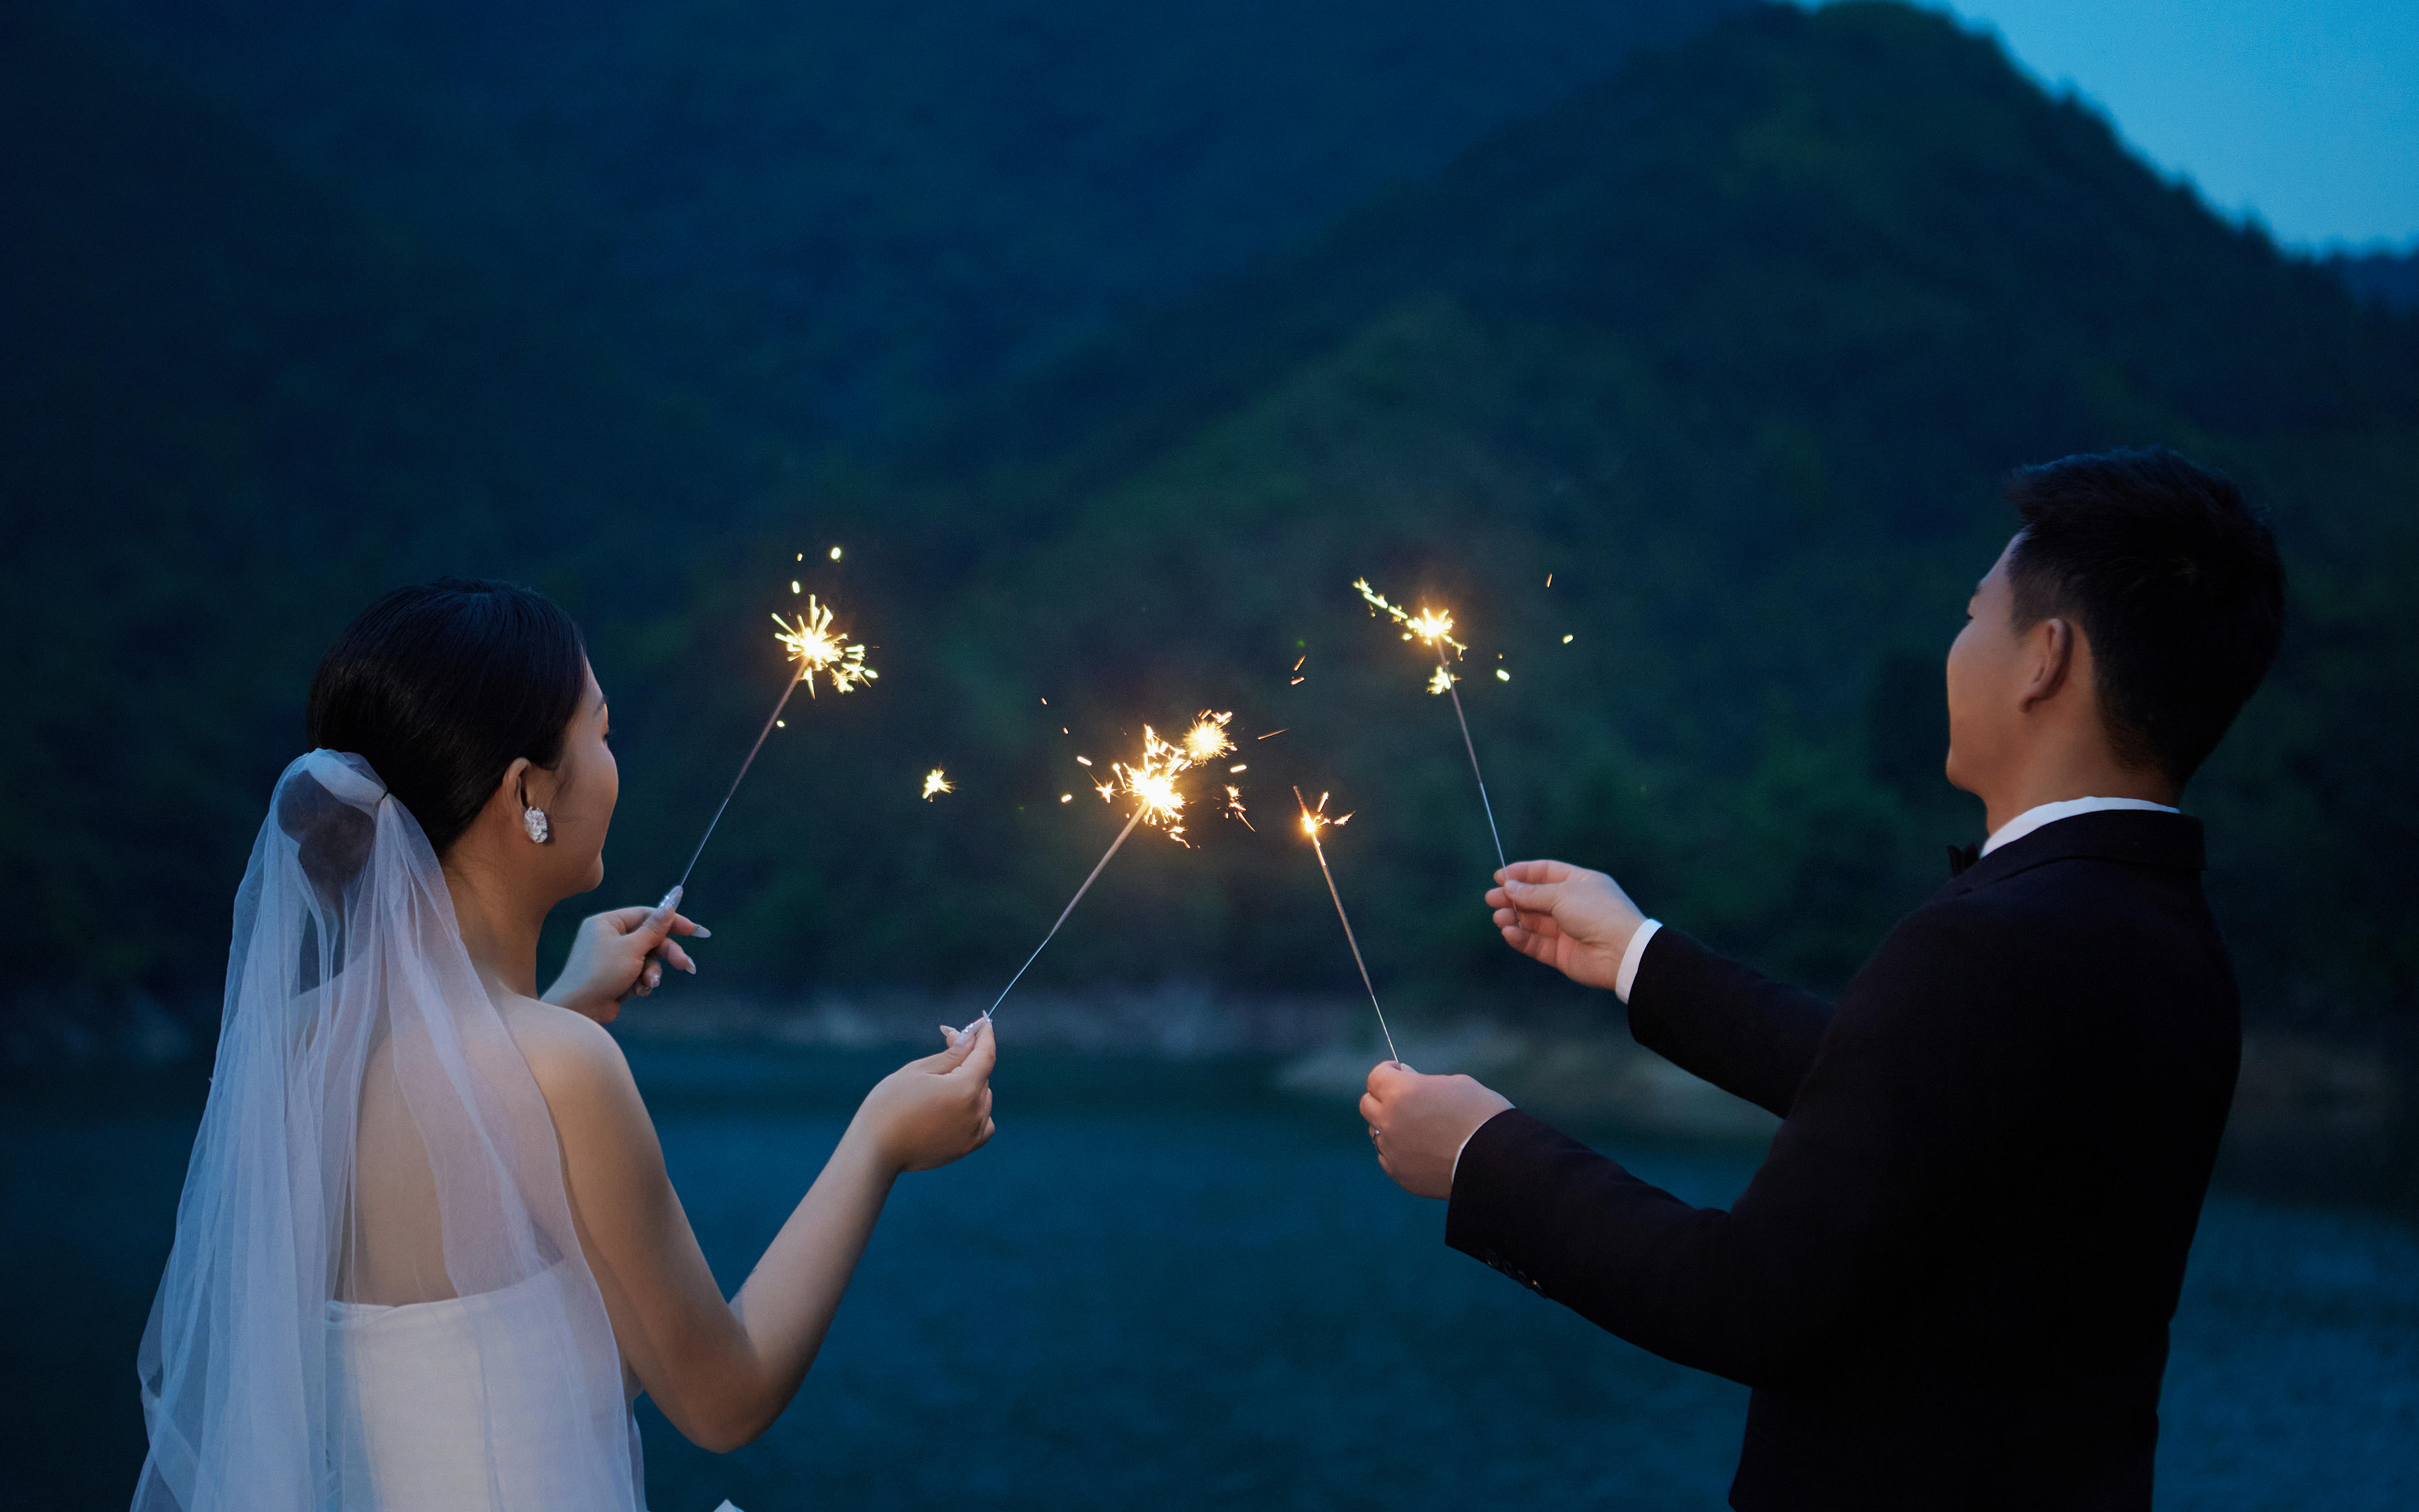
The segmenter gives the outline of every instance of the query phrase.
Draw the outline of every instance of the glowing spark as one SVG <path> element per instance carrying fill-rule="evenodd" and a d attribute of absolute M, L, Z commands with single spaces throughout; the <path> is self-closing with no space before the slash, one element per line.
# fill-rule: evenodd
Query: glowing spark
<path fill-rule="evenodd" d="M 1264 740 L 1287 733 L 1287 729 L 1283 728 L 1269 732 L 1255 737 L 1257 740 Z"/>
<path fill-rule="evenodd" d="M 1063 805 L 1071 801 L 1071 794 L 1064 794 L 1059 800 Z"/>
<path fill-rule="evenodd" d="M 1136 816 L 1151 825 L 1167 828 L 1170 838 L 1184 845 L 1182 825 L 1177 821 L 1186 804 L 1185 796 L 1176 784 L 1176 779 L 1194 764 L 1183 745 L 1165 741 L 1149 726 L 1144 726 L 1144 751 L 1139 764 L 1112 763 L 1113 781 L 1101 787 L 1104 799 L 1113 800 L 1117 791 L 1137 801 Z"/>
<path fill-rule="evenodd" d="M 1457 654 L 1465 654 L 1469 648 L 1451 635 L 1454 622 L 1449 612 L 1425 608 L 1415 616 L 1389 601 L 1372 588 L 1364 578 L 1353 585 L 1371 607 L 1373 613 L 1382 612 L 1406 628 L 1406 639 L 1415 638 L 1431 646 L 1449 646 Z"/>
<path fill-rule="evenodd" d="M 1348 940 L 1348 945 L 1388 1045 L 1390 1059 L 1400 1061 L 1372 982 L 1358 947 L 1319 841 L 1319 830 L 1332 824 L 1340 825 L 1349 819 L 1350 813 L 1332 821 L 1323 815 L 1330 794 L 1323 793 L 1317 809 L 1314 810 L 1302 798 L 1299 787 L 1294 789 L 1301 810 L 1301 825 L 1312 844 Z"/>
<path fill-rule="evenodd" d="M 829 559 L 836 562 L 841 559 L 842 549 L 838 544 L 830 548 Z"/>
<path fill-rule="evenodd" d="M 1449 612 L 1424 607 L 1416 617 L 1379 594 L 1364 578 L 1352 585 L 1371 607 L 1373 616 L 1380 611 L 1404 627 L 1404 640 L 1420 639 L 1435 650 L 1438 665 L 1427 685 L 1430 694 L 1445 694 L 1451 697 L 1499 860 L 1499 868 L 1507 864 L 1468 724 L 1446 656 L 1447 646 L 1457 654 L 1467 654 L 1468 647 L 1451 636 L 1453 622 Z M 1509 682 L 1509 673 L 1500 669 L 1496 671 L 1499 680 Z"/>
<path fill-rule="evenodd" d="M 802 591 L 800 581 L 793 579 L 791 586 L 793 595 L 797 594 Z"/>
<path fill-rule="evenodd" d="M 1225 727 L 1232 717 L 1231 713 L 1213 713 L 1206 710 L 1196 717 L 1195 722 L 1183 738 L 1182 748 L 1189 764 L 1206 763 L 1233 750 L 1233 744 L 1225 733 Z"/>
<path fill-rule="evenodd" d="M 1304 681 L 1304 677 L 1297 675 L 1290 679 L 1289 686 L 1297 686 Z"/>
<path fill-rule="evenodd" d="M 1071 912 L 1135 828 L 1146 822 L 1167 828 L 1170 838 L 1182 844 L 1182 826 L 1175 822 L 1182 811 L 1186 797 L 1176 785 L 1177 778 L 1195 764 L 1183 744 L 1167 742 L 1145 725 L 1143 753 L 1139 764 L 1112 763 L 1113 780 L 1097 788 L 1105 801 L 1112 800 L 1118 790 L 1136 800 L 1135 810 L 1037 947 L 984 1016 L 991 1016 L 1058 932 Z M 1194 733 L 1206 726 L 1215 734 L 1220 749 L 1230 748 L 1222 733 L 1232 714 L 1203 711 Z M 1072 795 L 1062 795 L 1062 804 Z"/>
<path fill-rule="evenodd" d="M 1566 644 L 1573 643 L 1574 636 L 1570 634 L 1565 634 L 1562 639 L 1562 643 Z"/>
<path fill-rule="evenodd" d="M 1228 798 L 1225 813 L 1242 822 L 1247 829 L 1256 831 L 1256 827 L 1250 825 L 1240 790 L 1237 786 L 1227 785 L 1225 789 Z"/>
<path fill-rule="evenodd" d="M 840 693 L 878 677 L 874 670 L 864 665 L 865 645 L 857 643 L 842 645 L 831 630 L 833 612 L 809 594 L 807 612 L 792 621 L 774 613 L 778 641 L 788 650 L 794 673 L 783 690 L 705 830 L 680 880 L 659 907 L 668 907 L 681 896 L 705 847 L 767 738 L 775 729 L 787 728 L 781 717 L 797 687 L 803 683 L 813 697 L 815 673 L 821 671 Z"/>
<path fill-rule="evenodd" d="M 1248 770 L 1247 764 L 1238 764 L 1228 766 L 1229 774 L 1239 774 Z"/>
<path fill-rule="evenodd" d="M 1549 572 L 1546 580 L 1546 586 L 1551 587 L 1554 574 Z"/>
<path fill-rule="evenodd" d="M 943 769 L 935 767 L 925 776 L 922 785 L 922 796 L 927 802 L 939 795 L 954 792 L 954 786 L 946 779 Z"/>
<path fill-rule="evenodd" d="M 1090 766 L 1094 764 L 1088 757 L 1079 755 L 1074 758 L 1081 764 Z"/>
<path fill-rule="evenodd" d="M 833 613 L 829 607 L 820 605 L 813 595 L 809 595 L 809 610 L 791 621 L 777 613 L 771 616 L 780 628 L 776 639 L 788 649 L 794 670 L 794 681 L 805 684 L 811 698 L 814 694 L 814 676 L 819 671 L 829 680 L 836 692 L 848 692 L 860 683 L 874 680 L 879 673 L 863 663 L 866 648 L 861 642 L 843 645 L 831 630 Z"/>
<path fill-rule="evenodd" d="M 1306 660 L 1306 652 L 1303 656 L 1300 658 L 1291 670 L 1293 671 L 1299 672 L 1302 667 Z"/>

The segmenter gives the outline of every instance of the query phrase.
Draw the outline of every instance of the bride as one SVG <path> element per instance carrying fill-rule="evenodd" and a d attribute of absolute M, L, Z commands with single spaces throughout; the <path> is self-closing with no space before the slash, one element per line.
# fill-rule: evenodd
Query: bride
<path fill-rule="evenodd" d="M 150 1446 L 133 1502 L 136 1512 L 643 1508 L 639 1439 L 629 1403 L 643 1390 L 692 1442 L 727 1451 L 762 1434 L 802 1384 L 896 1176 L 956 1161 L 989 1139 L 994 1042 L 986 1021 L 879 1083 L 736 1297 L 723 1299 L 669 1180 L 650 1118 L 607 1023 L 669 964 L 695 970 L 679 939 L 706 933 L 671 909 L 624 908 L 585 921 L 562 979 L 541 998 L 535 959 L 541 921 L 561 900 L 597 887 L 618 783 L 606 705 L 573 622 L 545 597 L 502 582 L 445 579 L 387 594 L 349 627 L 317 670 L 307 710 L 311 750 L 281 776 L 238 895 L 220 1046 L 166 1267 L 138 1358 Z"/>

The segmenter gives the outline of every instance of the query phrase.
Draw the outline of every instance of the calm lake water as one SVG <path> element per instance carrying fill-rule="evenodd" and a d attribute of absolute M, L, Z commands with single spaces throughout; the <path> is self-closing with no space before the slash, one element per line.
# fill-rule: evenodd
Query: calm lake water
<path fill-rule="evenodd" d="M 1014 1056 L 997 1079 L 1002 1134 L 960 1165 L 902 1180 L 807 1388 L 763 1441 L 727 1458 L 696 1451 L 641 1406 L 655 1512 L 707 1512 L 727 1496 L 747 1512 L 797 1508 L 1459 1507 L 1478 1504 L 1659 1509 L 1720 1507 L 1733 1463 L 1747 1392 L 1637 1351 L 1441 1245 L 1442 1206 L 1405 1196 L 1379 1173 L 1352 1112 L 1271 1096 L 1264 1062 L 1177 1065 Z M 2208 1208 L 2176 1331 L 2160 1459 L 2160 1505 L 2174 1508 L 2403 1508 L 2419 1504 L 2419 1231 L 2380 1212 L 2291 1208 L 2219 1193 Z M 13 1315 L 0 1330 L 0 1505 L 26 1509 L 124 1506 L 142 1451 L 131 1361 L 169 1232 L 198 1100 L 196 1072 L 162 1086 L 129 1080 L 10 1088 L 0 1104 L 0 1273 Z M 737 1285 L 835 1142 L 856 1095 L 897 1057 L 851 1054 L 635 1053 L 685 1204 L 727 1288 Z M 1639 1170 L 1697 1202 L 1723 1203 L 1747 1181 L 1755 1153 L 1597 1141 Z"/>

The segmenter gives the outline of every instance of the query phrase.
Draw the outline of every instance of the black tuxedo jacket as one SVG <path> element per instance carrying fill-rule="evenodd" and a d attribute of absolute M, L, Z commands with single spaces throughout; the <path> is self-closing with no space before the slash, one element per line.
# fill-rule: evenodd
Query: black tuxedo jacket
<path fill-rule="evenodd" d="M 1666 927 L 1649 941 L 1631 988 L 1630 1021 L 1636 1039 L 1687 1070 L 1782 1117 L 1764 1164 L 1730 1211 L 1693 1209 L 1526 1114 L 1507 1110 L 1480 1128 L 1459 1156 L 1446 1241 L 1636 1345 L 1754 1387 L 1732 1505 L 1747 1508 L 2149 1508 L 2167 1329 L 2239 1068 L 2239 1001 L 2227 953 L 2201 891 L 2202 838 L 2196 820 L 2151 811 L 2099 811 L 2052 823 L 1980 859 L 1897 928 L 1836 1004 L 1767 980 Z"/>

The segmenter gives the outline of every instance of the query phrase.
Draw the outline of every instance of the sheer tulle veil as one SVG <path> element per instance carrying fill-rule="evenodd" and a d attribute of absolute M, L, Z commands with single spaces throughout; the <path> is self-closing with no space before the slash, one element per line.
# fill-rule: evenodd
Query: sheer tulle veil
<path fill-rule="evenodd" d="M 221 1036 L 209 1095 L 177 1213 L 175 1240 L 137 1361 L 151 1447 L 132 1503 L 136 1512 L 285 1512 L 382 1504 L 376 1401 L 331 1342 L 333 1319 L 356 1312 L 415 1317 L 444 1310 L 476 1430 L 463 1450 L 501 1506 L 642 1508 L 637 1437 L 608 1315 L 574 1229 L 555 1131 L 535 1080 L 470 964 L 438 861 L 419 825 L 360 757 L 318 749 L 294 762 L 280 778 L 236 902 Z M 441 1240 L 442 1275 L 412 1272 L 412 1296 L 365 1296 L 364 1206 L 398 1191 L 432 1208 Z M 416 1136 L 360 1138 L 365 1093 L 399 1094 Z"/>

